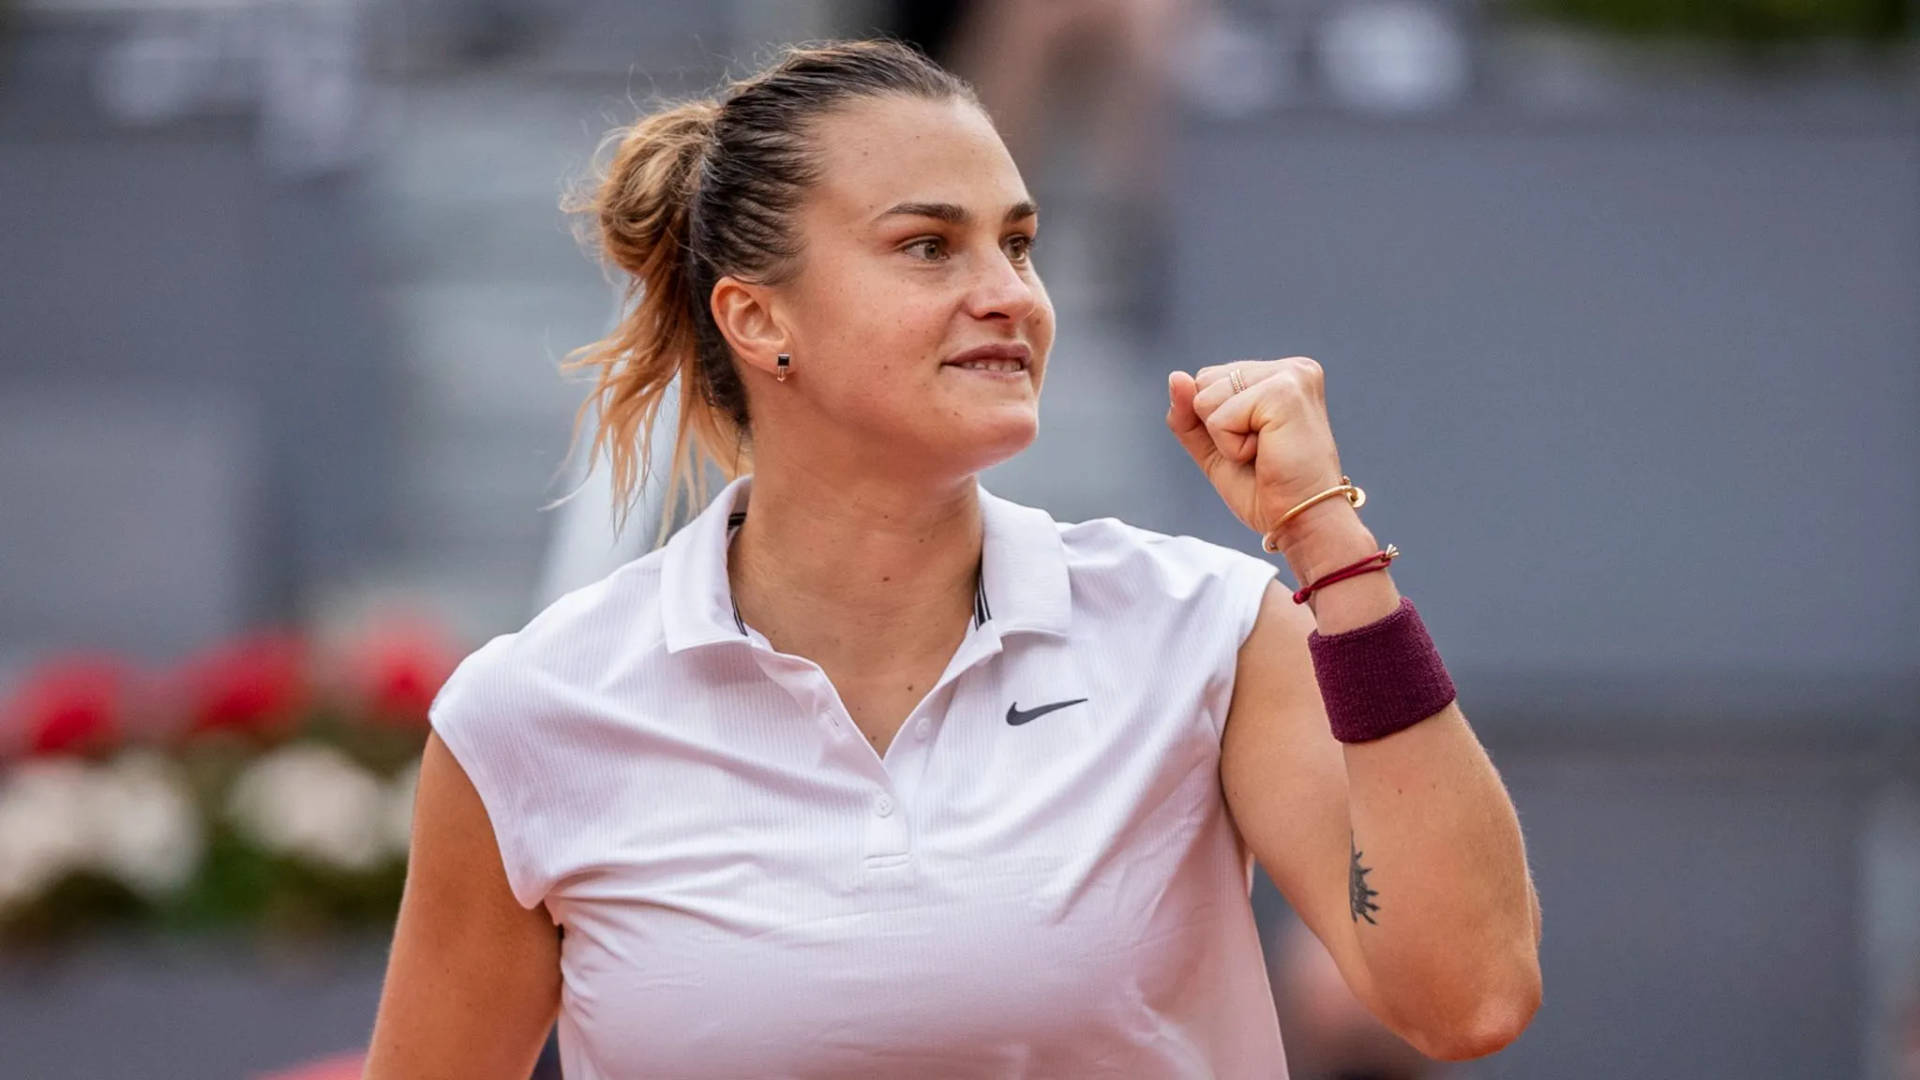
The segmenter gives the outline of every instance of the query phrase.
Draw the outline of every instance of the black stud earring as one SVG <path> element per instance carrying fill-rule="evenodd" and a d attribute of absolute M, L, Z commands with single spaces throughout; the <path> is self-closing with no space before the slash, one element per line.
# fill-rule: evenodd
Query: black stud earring
<path fill-rule="evenodd" d="M 782 353 L 777 355 L 777 359 L 776 380 L 782 382 L 786 381 L 788 375 L 790 362 L 790 354 Z"/>

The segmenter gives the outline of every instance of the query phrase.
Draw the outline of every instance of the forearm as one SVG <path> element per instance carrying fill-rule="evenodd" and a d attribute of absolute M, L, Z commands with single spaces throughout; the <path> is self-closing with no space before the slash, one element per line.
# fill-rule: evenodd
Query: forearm
<path fill-rule="evenodd" d="M 1353 844 L 1354 919 L 1351 925 L 1378 1000 L 1396 1021 L 1442 1045 L 1464 1043 L 1470 1057 L 1502 1045 L 1529 1020 L 1540 992 L 1535 933 L 1523 847 L 1515 814 L 1498 778 L 1455 705 L 1443 713 L 1385 739 L 1345 747 Z"/>
<path fill-rule="evenodd" d="M 1383 739 L 1343 745 L 1354 862 L 1347 868 L 1353 909 L 1350 925 L 1377 1004 L 1403 1033 L 1436 1057 L 1476 1056 L 1502 1046 L 1529 1020 L 1539 996 L 1537 916 L 1516 814 L 1497 774 L 1456 702 L 1435 715 Z M 1328 636 L 1375 622 L 1395 612 L 1401 597 L 1386 569 L 1330 584 L 1308 597 L 1320 633 Z M 1339 506 L 1309 542 L 1288 549 L 1288 560 L 1303 585 L 1380 549 L 1349 507 Z"/>

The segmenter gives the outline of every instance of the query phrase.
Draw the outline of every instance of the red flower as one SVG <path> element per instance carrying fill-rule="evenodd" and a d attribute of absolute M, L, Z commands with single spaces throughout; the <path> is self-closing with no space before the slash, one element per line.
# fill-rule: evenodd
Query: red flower
<path fill-rule="evenodd" d="M 293 727 L 311 698 L 312 688 L 307 669 L 307 644 L 291 631 L 263 631 L 218 645 L 189 660 L 180 673 L 190 734 L 214 731 L 230 731 L 251 734 L 281 734 Z"/>
<path fill-rule="evenodd" d="M 422 617 L 391 617 L 365 634 L 355 646 L 351 662 L 353 681 L 366 701 L 369 711 L 383 721 L 414 725 L 425 725 L 429 706 L 459 661 L 459 654 L 441 628 Z"/>
<path fill-rule="evenodd" d="M 117 743 L 125 728 L 135 670 L 132 664 L 109 654 L 82 653 L 51 660 L 28 674 L 0 712 L 0 723 L 7 731 L 23 733 L 27 752 L 35 754 L 67 752 L 84 753 L 109 750 Z"/>

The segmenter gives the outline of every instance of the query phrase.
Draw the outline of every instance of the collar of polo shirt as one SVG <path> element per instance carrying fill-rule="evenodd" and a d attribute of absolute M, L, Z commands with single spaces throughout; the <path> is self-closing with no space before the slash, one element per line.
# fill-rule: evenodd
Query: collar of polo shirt
<path fill-rule="evenodd" d="M 983 565 L 981 579 L 987 617 L 976 625 L 999 636 L 1022 631 L 1066 635 L 1069 626 L 1070 590 L 1065 553 L 1056 522 L 1043 510 L 1021 505 L 995 496 L 977 483 L 983 521 Z M 661 608 L 667 651 L 676 653 L 695 646 L 745 640 L 735 619 L 726 568 L 730 516 L 747 507 L 753 474 L 743 474 L 724 486 L 710 504 L 669 540 L 662 558 Z"/>

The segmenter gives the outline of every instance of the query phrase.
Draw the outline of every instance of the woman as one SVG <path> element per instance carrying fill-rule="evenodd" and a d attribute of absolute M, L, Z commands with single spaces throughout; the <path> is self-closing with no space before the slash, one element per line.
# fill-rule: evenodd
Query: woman
<path fill-rule="evenodd" d="M 1248 895 L 1256 857 L 1329 949 L 1358 996 L 1394 1030 L 1438 1058 L 1485 1055 L 1517 1037 L 1538 1003 L 1537 915 L 1514 811 L 1344 485 L 1312 360 L 1247 361 L 1170 375 L 1168 425 L 1238 517 L 1272 542 L 1310 592 L 1296 605 L 1266 559 L 1105 519 L 1068 525 L 982 490 L 975 475 L 1032 441 L 1054 318 L 1030 254 L 1038 217 L 1012 161 L 964 83 L 903 46 L 865 41 L 795 50 L 723 96 L 655 113 L 626 133 L 589 207 L 637 299 L 628 321 L 578 361 L 598 371 L 599 432 L 624 505 L 663 391 L 683 383 L 673 476 L 694 479 L 697 454 L 733 478 L 667 545 L 574 592 L 468 657 L 437 698 L 420 780 L 411 861 L 366 1076 L 524 1077 L 557 1013 L 566 1076 L 1271 1077 L 1285 1072 Z"/>

